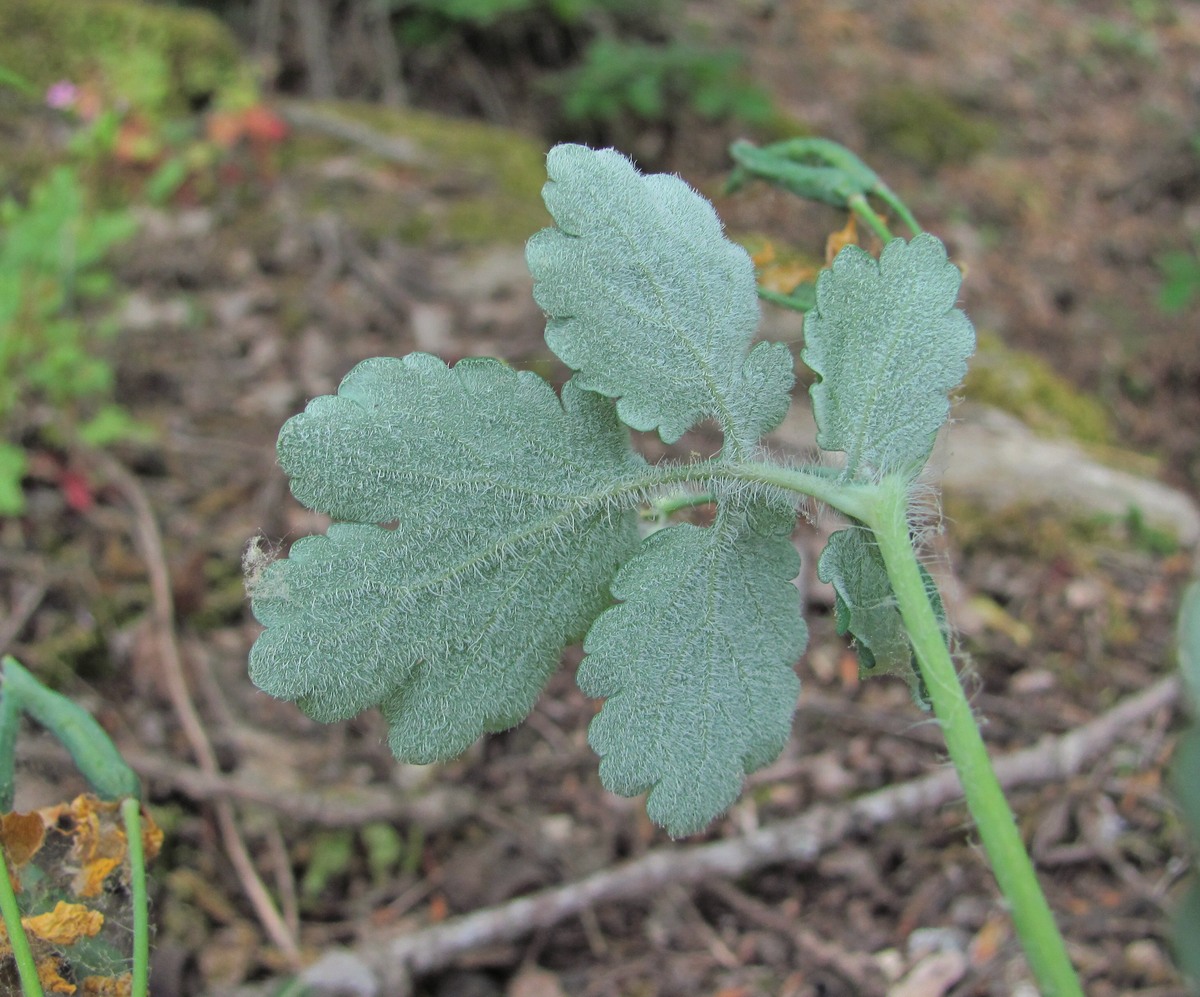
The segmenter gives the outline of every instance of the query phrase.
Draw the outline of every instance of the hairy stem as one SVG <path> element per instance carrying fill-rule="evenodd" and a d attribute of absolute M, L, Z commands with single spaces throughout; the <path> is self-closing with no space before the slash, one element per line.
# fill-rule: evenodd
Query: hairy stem
<path fill-rule="evenodd" d="M 1083 993 L 1060 932 L 1040 886 L 1006 798 L 996 776 L 924 584 L 909 534 L 907 478 L 891 477 L 876 485 L 845 482 L 816 468 L 795 470 L 763 463 L 726 465 L 728 477 L 771 485 L 813 497 L 864 523 L 875 536 L 908 634 L 971 812 L 1001 890 L 1010 906 L 1015 928 L 1033 973 L 1045 997 L 1082 997 Z"/>
<path fill-rule="evenodd" d="M 878 502 L 865 521 L 874 532 L 903 618 L 970 810 L 1001 890 L 1010 905 L 1014 925 L 1034 975 L 1045 997 L 1082 997 L 1083 992 L 1006 798 L 997 779 L 970 706 L 961 685 L 940 626 L 926 592 L 909 536 L 906 482 L 891 478 L 878 487 Z"/>
<path fill-rule="evenodd" d="M 710 504 L 716 501 L 716 497 L 710 492 L 702 493 L 680 493 L 660 498 L 653 501 L 641 512 L 642 518 L 655 522 L 660 522 L 677 512 L 687 508 Z"/>

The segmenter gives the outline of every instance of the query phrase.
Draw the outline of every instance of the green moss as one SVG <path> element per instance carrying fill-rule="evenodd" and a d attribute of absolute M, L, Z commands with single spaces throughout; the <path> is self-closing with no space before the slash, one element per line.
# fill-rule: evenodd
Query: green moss
<path fill-rule="evenodd" d="M 246 77 L 234 39 L 218 19 L 202 11 L 156 6 L 133 0 L 21 0 L 0 5 L 0 64 L 42 88 L 61 78 L 79 82 L 98 78 L 108 95 L 121 98 L 146 113 L 181 114 L 196 104 L 219 99 L 222 93 L 245 87 Z"/>
<path fill-rule="evenodd" d="M 1179 551 L 1179 540 L 1165 530 L 1148 525 L 1139 510 L 1131 509 L 1123 516 L 1089 513 L 1069 514 L 1058 508 L 1044 505 L 1018 504 L 998 510 L 962 496 L 946 494 L 943 499 L 946 519 L 953 524 L 954 541 L 966 555 L 1008 555 L 1039 563 L 1058 561 L 1075 566 L 1081 571 L 1092 570 L 1099 550 L 1129 551 L 1154 558 L 1167 557 Z"/>
<path fill-rule="evenodd" d="M 1007 555 L 1039 563 L 1061 561 L 1067 564 L 1091 565 L 1094 548 L 1102 544 L 1112 545 L 1114 537 L 1111 521 L 1095 516 L 1067 516 L 1060 510 L 1044 506 L 1018 505 L 997 509 L 948 493 L 943 497 L 945 517 L 952 525 L 955 544 L 968 556 L 986 554 L 990 556 Z"/>
<path fill-rule="evenodd" d="M 1108 413 L 1099 401 L 1081 392 L 1051 369 L 1044 361 L 1030 354 L 1008 348 L 995 335 L 979 334 L 977 353 L 972 359 L 962 393 L 971 400 L 1009 411 L 1041 436 L 1068 437 L 1082 443 L 1105 447 L 1115 445 L 1115 436 Z"/>
<path fill-rule="evenodd" d="M 420 148 L 422 162 L 418 169 L 432 186 L 448 188 L 445 210 L 439 213 L 436 205 L 407 213 L 406 220 L 398 220 L 391 234 L 407 234 L 414 239 L 430 239 L 460 245 L 475 245 L 520 242 L 551 222 L 539 196 L 545 177 L 545 147 L 538 141 L 502 127 L 422 112 L 358 104 L 321 105 L 318 110 L 365 125 L 388 137 L 403 138 Z"/>
<path fill-rule="evenodd" d="M 896 155 L 931 173 L 946 164 L 964 162 L 996 143 L 998 136 L 996 125 L 939 91 L 910 85 L 877 87 L 859 108 L 859 118 L 876 153 Z"/>

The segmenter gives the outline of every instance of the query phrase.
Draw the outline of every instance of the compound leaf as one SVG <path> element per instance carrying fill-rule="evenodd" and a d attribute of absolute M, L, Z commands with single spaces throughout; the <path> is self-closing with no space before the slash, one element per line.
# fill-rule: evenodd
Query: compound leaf
<path fill-rule="evenodd" d="M 793 379 L 792 359 L 786 345 L 761 343 L 749 350 L 759 314 L 753 265 L 743 249 L 726 239 L 713 207 L 677 176 L 640 175 L 630 161 L 613 150 L 595 151 L 576 145 L 560 145 L 550 151 L 543 197 L 558 227 L 538 232 L 528 243 L 526 257 L 535 281 L 534 297 L 548 316 L 546 339 L 551 349 L 574 371 L 582 387 L 618 399 L 618 415 L 627 425 L 640 430 L 657 429 L 663 440 L 671 443 L 704 418 L 716 418 L 735 452 L 744 450 L 785 417 Z"/>
<path fill-rule="evenodd" d="M 974 330 L 963 312 L 954 307 L 962 277 L 937 239 L 923 233 L 908 243 L 896 238 L 885 247 L 878 261 L 856 246 L 845 247 L 818 280 L 816 308 L 806 316 L 804 360 L 820 379 L 810 388 L 821 448 L 845 452 L 848 477 L 860 480 L 896 473 L 914 477 L 929 455 L 936 433 L 948 415 L 947 393 L 959 383 L 966 372 L 966 359 L 974 349 Z"/>
<path fill-rule="evenodd" d="M 907 681 L 918 704 L 928 709 L 928 699 L 880 551 L 869 531 L 860 527 L 852 527 L 832 533 L 818 561 L 817 574 L 821 580 L 833 586 L 835 595 L 835 615 L 838 633 L 852 635 L 856 641 L 861 675 L 865 677 L 896 673 Z M 941 601 L 933 580 L 922 566 L 922 577 L 938 616 L 945 617 Z"/>
<path fill-rule="evenodd" d="M 800 561 L 789 539 L 795 515 L 758 505 L 747 511 L 722 509 L 711 529 L 684 524 L 653 533 L 619 572 L 611 590 L 620 603 L 602 614 L 588 633 L 578 682 L 585 695 L 608 698 L 589 730 L 589 742 L 602 758 L 600 773 L 606 788 L 628 797 L 648 791 L 647 814 L 676 837 L 698 831 L 732 804 L 740 792 L 743 775 L 775 759 L 788 737 L 800 684 L 792 668 L 808 637 L 793 579 Z"/>
<path fill-rule="evenodd" d="M 364 361 L 348 375 L 336 395 L 317 398 L 282 430 L 277 450 L 298 500 L 346 522 L 295 543 L 288 558 L 269 564 L 252 584 L 252 610 L 266 628 L 251 651 L 250 672 L 256 685 L 324 722 L 344 719 L 378 703 L 390 724 L 390 746 L 401 759 L 424 762 L 457 755 L 484 731 L 504 729 L 524 718 L 566 644 L 579 637 L 609 601 L 608 582 L 638 541 L 629 507 L 647 466 L 632 450 L 610 402 L 567 383 L 561 401 L 543 380 L 492 361 L 464 361 L 451 369 L 430 355 Z"/>

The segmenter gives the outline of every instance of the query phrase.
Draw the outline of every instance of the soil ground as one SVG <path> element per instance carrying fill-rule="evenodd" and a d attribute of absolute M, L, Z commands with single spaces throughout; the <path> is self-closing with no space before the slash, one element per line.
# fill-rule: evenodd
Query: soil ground
<path fill-rule="evenodd" d="M 161 525 L 186 676 L 225 775 L 255 792 L 236 804 L 239 827 L 265 879 L 300 911 L 300 943 L 310 955 L 380 930 L 426 925 L 672 845 L 633 802 L 603 792 L 584 734 L 595 707 L 573 687 L 574 651 L 525 725 L 481 741 L 460 760 L 427 769 L 395 764 L 376 713 L 324 728 L 254 690 L 245 674 L 246 653 L 257 631 L 243 596 L 240 557 L 251 535 L 285 544 L 326 524 L 291 501 L 272 452 L 279 424 L 364 357 L 425 349 L 446 357 L 494 354 L 551 374 L 517 244 L 470 248 L 379 237 L 308 196 L 335 184 L 413 199 L 455 199 L 342 148 L 284 170 L 241 202 L 154 213 L 119 268 L 130 295 L 116 359 L 122 403 L 161 431 L 156 444 L 121 449 Z M 755 75 L 795 118 L 865 154 L 969 273 L 963 299 L 977 326 L 1035 353 L 1110 409 L 1117 442 L 1155 457 L 1163 480 L 1192 491 L 1200 482 L 1200 351 L 1194 312 L 1170 316 L 1157 307 L 1159 253 L 1183 247 L 1199 223 L 1200 4 L 1085 2 L 712 2 L 689 8 L 719 36 L 749 52 Z M 997 996 L 1033 992 L 996 889 L 960 806 L 842 841 L 812 863 L 778 863 L 736 882 L 667 890 L 598 908 L 516 944 L 486 947 L 417 982 L 417 993 L 450 997 L 501 995 L 909 995 Z M 29 514 L 0 524 L 5 614 L 22 620 L 9 649 L 35 669 L 74 663 L 63 685 L 98 714 L 144 777 L 168 845 L 155 866 L 156 994 L 227 994 L 283 971 L 223 849 L 213 811 L 214 787 L 198 778 L 165 684 L 144 554 L 135 541 L 128 495 L 88 464 L 99 502 L 87 513 L 70 512 L 50 466 L 31 486 Z M 1167 550 L 1120 526 L 1085 528 L 1026 510 L 1004 521 L 949 523 L 935 555 L 951 568 L 960 604 L 991 605 L 997 614 L 961 633 L 969 684 L 991 748 L 999 754 L 1077 726 L 1168 672 L 1179 591 L 1192 571 L 1191 552 Z M 1185 840 L 1163 779 L 1179 718 L 1166 710 L 1082 776 L 1013 798 L 1090 995 L 1183 995 L 1168 955 L 1168 913 L 1187 866 Z M 753 777 L 753 791 L 703 837 L 714 841 L 943 766 L 938 738 L 898 682 L 861 683 L 819 592 L 813 591 L 796 733 L 778 763 Z M 873 115 L 902 86 L 914 95 L 942 94 L 986 136 L 968 153 L 915 147 Z M 760 189 L 718 201 L 729 226 L 816 247 L 841 219 Z M 70 795 L 60 758 L 40 744 L 24 748 L 23 806 Z M 669 149 L 670 164 L 708 191 L 719 181 L 724 136 L 698 135 Z M 893 976 L 947 951 L 961 956 L 952 979 L 889 990 Z"/>

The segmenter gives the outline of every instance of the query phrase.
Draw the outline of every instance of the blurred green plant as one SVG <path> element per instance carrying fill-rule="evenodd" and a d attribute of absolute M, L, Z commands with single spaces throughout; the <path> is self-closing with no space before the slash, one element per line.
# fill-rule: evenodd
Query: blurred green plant
<path fill-rule="evenodd" d="M 633 130 L 668 123 L 687 111 L 706 121 L 733 119 L 752 125 L 770 122 L 776 113 L 769 95 L 749 80 L 742 57 L 737 51 L 696 44 L 681 35 L 677 21 L 668 16 L 672 6 L 663 0 L 428 0 L 393 0 L 400 48 L 416 54 L 424 47 L 447 48 L 467 42 L 471 31 L 487 31 L 486 48 L 501 47 L 504 38 L 541 38 L 538 48 L 555 51 L 541 60 L 547 68 L 564 67 L 543 76 L 539 88 L 556 99 L 562 119 L 568 124 L 607 130 L 602 138 L 609 141 L 608 131 L 620 130 L 625 140 Z M 521 59 L 529 59 L 529 44 L 520 44 Z"/>
<path fill-rule="evenodd" d="M 742 56 L 731 50 L 709 49 L 676 39 L 665 44 L 633 43 L 610 37 L 601 37 L 586 48 L 581 66 L 556 76 L 563 116 L 570 122 L 609 125 L 631 120 L 643 124 L 658 124 L 677 117 L 683 108 L 708 121 L 735 119 L 748 124 L 766 124 L 776 114 L 769 95 L 745 76 Z"/>
<path fill-rule="evenodd" d="M 111 319 L 90 317 L 111 303 L 114 293 L 114 278 L 104 264 L 109 251 L 132 236 L 137 224 L 128 210 L 93 211 L 75 169 L 61 165 L 33 187 L 23 202 L 10 195 L 0 203 L 0 424 L 5 428 L 0 443 L 0 515 L 17 515 L 25 508 L 20 482 L 27 465 L 24 444 L 32 433 L 60 445 L 76 442 L 101 447 L 139 432 L 138 424 L 112 400 L 115 373 L 99 346 L 117 330 Z"/>
<path fill-rule="evenodd" d="M 1175 250 L 1162 254 L 1156 261 L 1162 280 L 1158 300 L 1161 309 L 1171 314 L 1181 312 L 1190 306 L 1200 294 L 1200 256 L 1195 245 L 1186 249 Z"/>
<path fill-rule="evenodd" d="M 1191 725 L 1180 737 L 1171 771 L 1171 781 L 1193 844 L 1193 856 L 1200 855 L 1200 582 L 1192 582 L 1185 592 L 1181 607 L 1177 631 L 1179 663 L 1183 677 L 1185 697 L 1192 720 Z M 1192 882 L 1175 915 L 1174 932 L 1176 958 L 1180 969 L 1189 977 L 1193 993 L 1200 993 L 1200 947 L 1195 943 L 1200 937 L 1200 882 L 1193 873 Z"/>
<path fill-rule="evenodd" d="M 649 23 L 665 6 L 664 0 L 529 0 L 389 0 L 389 5 L 398 17 L 396 24 L 399 41 L 406 46 L 443 43 L 460 34 L 464 29 L 527 26 L 537 23 L 547 27 L 574 27 L 603 20 L 614 25 L 628 25 L 634 22 Z"/>
<path fill-rule="evenodd" d="M 99 723 L 84 708 L 47 687 L 9 655 L 0 659 L 0 815 L 0 917 L 19 979 L 21 995 L 39 997 L 46 991 L 71 994 L 78 988 L 59 972 L 82 982 L 84 993 L 124 993 L 133 997 L 146 997 L 148 992 L 149 924 L 145 868 L 147 858 L 156 854 L 162 837 L 150 819 L 141 813 L 141 783 Z M 48 812 L 12 813 L 15 784 L 14 748 L 23 714 L 43 728 L 64 746 L 94 793 L 50 810 L 59 841 L 43 850 Z"/>

